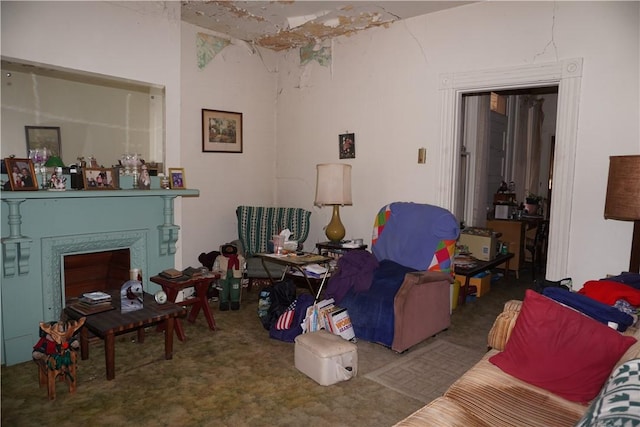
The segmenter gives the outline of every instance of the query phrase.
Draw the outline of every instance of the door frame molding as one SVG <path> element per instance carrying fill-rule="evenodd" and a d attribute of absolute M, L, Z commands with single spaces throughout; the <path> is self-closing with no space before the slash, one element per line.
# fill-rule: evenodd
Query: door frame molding
<path fill-rule="evenodd" d="M 441 114 L 440 137 L 441 142 L 440 161 L 442 168 L 437 196 L 439 205 L 455 212 L 457 182 L 459 178 L 461 101 L 463 94 L 481 91 L 497 91 L 511 89 L 550 86 L 558 85 L 558 98 L 556 132 L 556 148 L 553 168 L 554 184 L 550 214 L 550 228 L 546 275 L 554 281 L 568 276 L 569 238 L 571 230 L 572 200 L 577 142 L 579 104 L 583 62 L 583 58 L 574 58 L 556 62 L 462 72 L 443 73 L 439 77 L 440 107 Z"/>

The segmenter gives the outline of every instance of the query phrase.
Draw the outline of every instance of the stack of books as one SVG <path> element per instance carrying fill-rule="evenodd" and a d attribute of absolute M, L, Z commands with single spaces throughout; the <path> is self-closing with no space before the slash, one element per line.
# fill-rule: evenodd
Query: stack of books
<path fill-rule="evenodd" d="M 99 291 L 84 293 L 80 299 L 80 301 L 88 304 L 93 305 L 111 303 L 111 295 L 107 293 Z"/>
<path fill-rule="evenodd" d="M 111 294 L 99 291 L 94 292 L 85 293 L 74 303 L 69 305 L 73 310 L 85 315 L 97 313 L 113 309 Z"/>
<path fill-rule="evenodd" d="M 318 264 L 308 264 L 310 265 L 305 265 L 303 268 L 307 274 L 309 276 L 315 278 L 322 278 L 327 271 L 327 268 Z"/>

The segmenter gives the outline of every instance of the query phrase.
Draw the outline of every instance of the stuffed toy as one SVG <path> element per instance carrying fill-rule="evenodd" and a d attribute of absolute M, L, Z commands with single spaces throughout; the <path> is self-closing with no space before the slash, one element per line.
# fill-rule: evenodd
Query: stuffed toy
<path fill-rule="evenodd" d="M 219 283 L 221 289 L 219 295 L 219 307 L 220 311 L 235 310 L 239 310 L 241 294 L 241 282 L 245 260 L 243 256 L 238 254 L 238 250 L 234 245 L 226 244 L 221 247 L 221 254 L 216 258 L 215 265 L 216 269 L 220 272 L 221 276 Z"/>

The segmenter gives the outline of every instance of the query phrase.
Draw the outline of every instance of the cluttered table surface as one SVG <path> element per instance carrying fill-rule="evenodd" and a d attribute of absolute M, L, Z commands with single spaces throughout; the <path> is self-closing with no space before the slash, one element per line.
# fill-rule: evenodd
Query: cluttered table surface
<path fill-rule="evenodd" d="M 271 274 L 265 263 L 273 263 L 287 266 L 299 275 L 304 278 L 311 293 L 317 301 L 330 274 L 330 264 L 333 258 L 327 256 L 310 253 L 267 254 L 256 254 L 260 257 L 264 268 L 272 282 L 276 280 Z M 320 280 L 320 284 L 316 290 L 311 282 L 311 278 Z"/>
<path fill-rule="evenodd" d="M 460 275 L 465 277 L 465 283 L 461 284 L 461 288 L 459 293 L 458 304 L 461 305 L 465 303 L 469 288 L 469 282 L 470 278 L 479 273 L 500 266 L 501 264 L 505 264 L 505 276 L 509 270 L 509 266 L 510 260 L 514 257 L 514 253 L 507 253 L 505 254 L 499 254 L 491 260 L 484 261 L 475 258 L 470 255 L 458 255 L 454 260 L 454 268 L 455 274 Z"/>

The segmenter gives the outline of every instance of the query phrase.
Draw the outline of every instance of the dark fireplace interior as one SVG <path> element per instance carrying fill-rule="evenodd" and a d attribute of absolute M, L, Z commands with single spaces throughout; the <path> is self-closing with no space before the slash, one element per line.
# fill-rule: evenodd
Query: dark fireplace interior
<path fill-rule="evenodd" d="M 64 256 L 64 267 L 65 299 L 68 300 L 79 297 L 84 293 L 94 291 L 119 290 L 124 283 L 129 280 L 130 260 L 130 251 L 128 248 L 108 251 L 69 255 Z"/>

